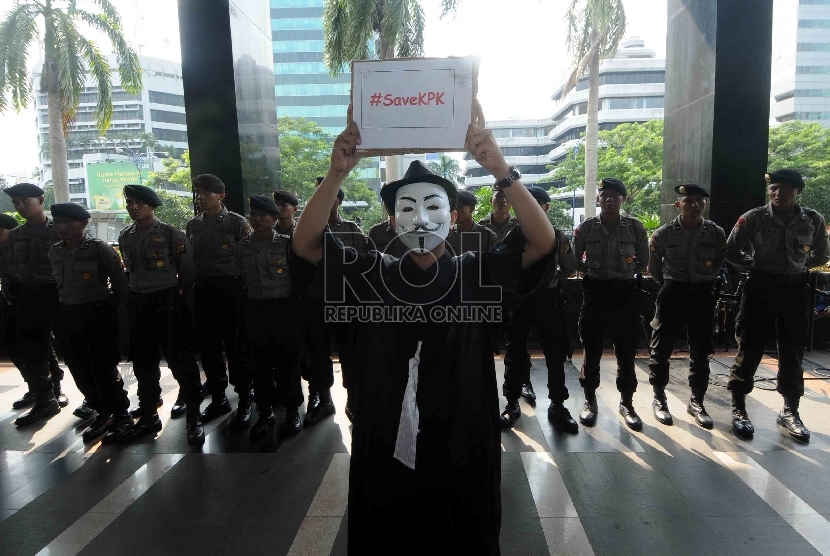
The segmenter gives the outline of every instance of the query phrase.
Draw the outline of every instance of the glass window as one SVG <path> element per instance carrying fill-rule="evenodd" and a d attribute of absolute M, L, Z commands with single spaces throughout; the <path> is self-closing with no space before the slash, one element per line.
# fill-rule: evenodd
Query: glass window
<path fill-rule="evenodd" d="M 150 90 L 149 93 L 149 102 L 157 104 L 164 104 L 172 106 L 179 106 L 184 107 L 184 96 L 168 93 L 154 91 Z"/>
<path fill-rule="evenodd" d="M 187 142 L 187 133 L 184 131 L 173 130 L 161 128 L 152 128 L 152 132 L 155 138 L 156 139 L 162 141 L 169 141 L 185 143 Z"/>
<path fill-rule="evenodd" d="M 798 51 L 830 51 L 830 43 L 798 43 L 797 48 Z"/>
<path fill-rule="evenodd" d="M 186 118 L 184 113 L 156 110 L 151 110 L 151 120 L 153 121 L 186 125 Z"/>

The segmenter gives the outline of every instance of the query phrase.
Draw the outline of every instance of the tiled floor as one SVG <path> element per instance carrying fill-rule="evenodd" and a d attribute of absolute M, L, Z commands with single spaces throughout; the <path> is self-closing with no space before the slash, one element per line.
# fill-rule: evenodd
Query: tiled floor
<path fill-rule="evenodd" d="M 599 392 L 600 415 L 597 426 L 572 436 L 555 433 L 547 419 L 544 359 L 533 358 L 532 378 L 540 399 L 536 409 L 522 402 L 523 415 L 513 430 L 503 432 L 503 510 L 501 550 L 504 555 L 587 554 L 830 554 L 830 380 L 809 380 L 801 414 L 814 435 L 809 445 L 800 444 L 782 435 L 774 423 L 782 401 L 777 392 L 756 388 L 747 404 L 758 433 L 752 441 L 739 440 L 730 431 L 729 396 L 723 386 L 711 385 L 706 406 L 717 423 L 713 432 L 698 428 L 684 411 L 688 396 L 682 354 L 674 361 L 668 399 L 676 421 L 673 427 L 660 426 L 653 417 L 644 359 L 638 359 L 640 387 L 634 402 L 645 424 L 642 433 L 629 432 L 617 414 L 613 356 L 603 358 L 603 385 Z M 70 412 L 81 400 L 70 379 L 64 383 L 71 407 L 47 422 L 19 430 L 12 424 L 19 412 L 5 410 L 26 390 L 18 372 L 8 365 L 0 366 L 0 555 L 267 554 L 316 555 L 345 554 L 350 430 L 342 410 L 346 397 L 336 378 L 335 402 L 340 411 L 332 418 L 290 440 L 275 436 L 255 445 L 228 427 L 232 414 L 207 426 L 207 442 L 198 450 L 185 444 L 183 420 L 169 420 L 169 409 L 178 393 L 169 371 L 164 374 L 163 430 L 157 438 L 128 446 L 83 445 L 82 428 Z M 567 369 L 571 397 L 566 403 L 575 416 L 583 400 L 576 376 L 581 361 L 577 355 Z M 804 368 L 830 367 L 829 354 L 812 352 Z M 758 376 L 773 376 L 774 360 L 766 360 Z M 123 370 L 135 402 L 135 382 L 127 365 Z M 718 354 L 717 360 L 728 365 L 734 352 Z M 713 362 L 713 374 L 727 370 Z"/>

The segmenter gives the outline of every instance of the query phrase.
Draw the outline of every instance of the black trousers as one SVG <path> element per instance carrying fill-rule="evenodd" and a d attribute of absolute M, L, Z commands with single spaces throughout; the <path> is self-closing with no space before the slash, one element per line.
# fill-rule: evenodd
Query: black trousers
<path fill-rule="evenodd" d="M 677 336 L 683 326 L 687 329 L 690 350 L 689 373 L 689 385 L 693 393 L 705 393 L 708 387 L 710 371 L 709 356 L 714 353 L 712 340 L 716 299 L 714 284 L 710 283 L 695 284 L 666 280 L 658 292 L 655 317 L 651 324 L 653 331 L 650 347 L 649 382 L 654 386 L 665 387 L 669 380 L 669 362 Z"/>
<path fill-rule="evenodd" d="M 59 324 L 60 335 L 64 340 L 63 345 L 66 351 L 66 362 L 77 386 L 87 400 L 87 404 L 101 414 L 123 415 L 130 406 L 122 378 L 117 367 L 121 359 L 118 322 L 116 310 L 110 301 L 102 301 L 75 305 L 61 305 Z"/>
<path fill-rule="evenodd" d="M 0 307 L 2 307 L 2 336 L 6 349 L 7 354 L 12 363 L 23 375 L 25 364 L 22 351 L 17 340 L 17 329 L 16 300 L 13 298 L 2 297 L 0 301 Z M 59 385 L 64 376 L 64 371 L 59 365 L 56 353 L 52 344 L 49 354 L 49 365 L 51 377 L 53 385 Z M 30 392 L 34 391 L 29 387 Z"/>
<path fill-rule="evenodd" d="M 278 402 L 288 409 L 297 409 L 303 402 L 299 362 L 302 350 L 300 329 L 287 318 L 296 313 L 296 300 L 292 297 L 279 299 L 244 299 L 244 310 L 247 331 L 251 352 L 252 373 L 258 411 L 270 409 Z"/>
<path fill-rule="evenodd" d="M 63 377 L 63 371 L 52 363 L 53 355 L 53 331 L 59 308 L 57 288 L 53 283 L 46 285 L 21 285 L 15 313 L 16 319 L 15 341 L 23 367 L 19 369 L 31 392 L 35 393 L 42 402 L 54 399 L 54 389 Z M 52 375 L 53 366 L 56 367 L 56 376 Z"/>
<path fill-rule="evenodd" d="M 188 418 L 196 418 L 199 414 L 201 399 L 201 383 L 198 365 L 193 354 L 193 327 L 189 313 L 179 292 L 179 287 L 149 293 L 130 292 L 129 304 L 130 322 L 130 354 L 138 384 L 138 397 L 142 409 L 150 415 L 156 413 L 156 403 L 161 394 L 160 379 L 160 354 L 163 354 L 180 388 L 180 396 L 187 405 Z"/>
<path fill-rule="evenodd" d="M 535 327 L 544 354 L 548 371 L 548 383 L 549 399 L 554 403 L 560 403 L 568 399 L 569 395 L 565 382 L 564 364 L 567 354 L 567 347 L 564 336 L 566 332 L 563 318 L 560 309 L 559 289 L 555 288 L 547 288 L 534 295 L 532 299 L 522 303 L 513 310 L 506 336 L 505 373 L 503 388 L 503 395 L 510 401 L 516 401 L 520 395 L 522 383 L 529 382 L 529 374 L 531 363 L 527 348 L 528 338 L 531 327 Z"/>
<path fill-rule="evenodd" d="M 728 385 L 728 390 L 742 394 L 749 394 L 754 389 L 754 376 L 763 356 L 766 340 L 774 335 L 777 339 L 778 357 L 778 392 L 787 397 L 801 397 L 804 393 L 804 381 L 802 364 L 807 338 L 808 315 L 807 288 L 807 273 L 797 276 L 788 276 L 752 271 L 743 291 L 736 323 L 736 336 L 739 346 L 739 350 L 731 370 Z"/>
<path fill-rule="evenodd" d="M 333 363 L 331 357 L 332 340 L 334 333 L 333 328 L 325 320 L 325 304 L 321 301 L 304 295 L 300 302 L 303 321 L 303 377 L 308 381 L 310 391 L 329 390 L 334 383 Z"/>
<path fill-rule="evenodd" d="M 582 387 L 587 390 L 595 390 L 600 385 L 600 363 L 606 333 L 610 331 L 613 341 L 617 363 L 617 375 L 616 384 L 618 391 L 625 394 L 635 392 L 637 387 L 634 364 L 638 331 L 641 325 L 640 306 L 640 298 L 636 291 L 636 282 L 632 280 L 595 280 L 585 279 L 583 301 L 579 321 L 579 330 L 584 352 L 584 360 L 579 379 Z"/>
<path fill-rule="evenodd" d="M 222 400 L 229 382 L 234 386 L 237 393 L 246 396 L 251 386 L 251 378 L 243 342 L 244 329 L 241 312 L 241 295 L 236 276 L 198 276 L 195 283 L 196 330 L 201 353 L 202 367 L 206 375 L 207 383 L 214 399 Z M 227 357 L 227 369 L 224 358 Z"/>

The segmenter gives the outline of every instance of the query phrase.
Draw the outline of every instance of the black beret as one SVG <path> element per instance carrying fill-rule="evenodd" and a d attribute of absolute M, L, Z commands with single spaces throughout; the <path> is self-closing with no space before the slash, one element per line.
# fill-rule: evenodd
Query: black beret
<path fill-rule="evenodd" d="M 10 215 L 4 213 L 0 213 L 0 229 L 13 229 L 19 226 L 18 222 L 15 218 Z"/>
<path fill-rule="evenodd" d="M 696 195 L 706 197 L 710 196 L 706 190 L 698 184 L 683 184 L 679 185 L 674 188 L 678 196 L 685 196 Z"/>
<path fill-rule="evenodd" d="M 299 206 L 299 201 L 296 195 L 289 191 L 282 190 L 278 190 L 273 193 L 273 197 L 275 202 L 279 203 L 284 202 L 288 203 L 295 207 Z"/>
<path fill-rule="evenodd" d="M 403 186 L 416 183 L 430 183 L 440 186 L 447 192 L 450 203 L 451 211 L 456 209 L 458 197 L 458 191 L 454 183 L 434 173 L 421 160 L 413 160 L 403 178 L 403 179 L 389 183 L 385 186 L 381 188 L 380 194 L 384 203 L 390 212 L 394 213 L 394 209 L 396 192 Z"/>
<path fill-rule="evenodd" d="M 273 199 L 265 195 L 255 195 L 249 197 L 249 208 L 252 210 L 257 210 L 267 212 L 276 215 L 280 215 L 281 211 Z"/>
<path fill-rule="evenodd" d="M 466 206 L 475 207 L 478 201 L 477 197 L 471 192 L 466 190 L 458 190 L 457 206 Z"/>
<path fill-rule="evenodd" d="M 342 189 L 339 189 L 337 194 L 337 198 L 342 201 L 344 199 L 345 195 Z"/>
<path fill-rule="evenodd" d="M 132 197 L 143 201 L 147 204 L 156 207 L 164 205 L 156 192 L 156 191 L 149 187 L 141 185 L 129 184 L 131 185 L 125 185 L 123 190 L 125 197 Z"/>
<path fill-rule="evenodd" d="M 532 185 L 527 187 L 528 190 L 537 202 L 541 204 L 550 203 L 551 199 L 549 195 L 546 190 L 538 186 Z"/>
<path fill-rule="evenodd" d="M 604 191 L 615 191 L 619 192 L 622 196 L 627 197 L 627 190 L 623 183 L 619 179 L 615 178 L 604 178 L 600 180 L 598 186 L 598 190 L 600 193 Z"/>
<path fill-rule="evenodd" d="M 772 183 L 790 186 L 794 188 L 798 188 L 803 189 L 805 185 L 802 176 L 798 171 L 791 169 L 780 169 L 775 171 L 767 173 L 765 177 L 767 183 Z"/>
<path fill-rule="evenodd" d="M 315 178 L 315 182 L 318 187 L 323 180 L 324 182 L 324 177 L 320 176 L 319 176 Z"/>
<path fill-rule="evenodd" d="M 225 184 L 217 176 L 210 174 L 201 174 L 192 179 L 193 186 L 196 188 L 200 188 L 206 191 L 214 193 L 224 193 L 226 189 Z"/>
<path fill-rule="evenodd" d="M 50 209 L 52 217 L 60 217 L 69 218 L 73 220 L 86 220 L 90 218 L 89 212 L 83 207 L 76 203 L 68 203 L 53 204 Z"/>
<path fill-rule="evenodd" d="M 29 183 L 20 183 L 4 189 L 5 193 L 11 197 L 36 197 L 44 195 L 44 191 L 36 185 Z"/>

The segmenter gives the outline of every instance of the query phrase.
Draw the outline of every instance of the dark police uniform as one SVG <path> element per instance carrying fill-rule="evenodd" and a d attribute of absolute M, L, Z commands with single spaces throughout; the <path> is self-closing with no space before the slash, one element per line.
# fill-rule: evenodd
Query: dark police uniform
<path fill-rule="evenodd" d="M 708 356 L 714 353 L 712 338 L 714 322 L 713 317 L 717 298 L 715 282 L 724 263 L 726 239 L 723 229 L 713 222 L 705 219 L 696 229 L 685 229 L 680 216 L 662 226 L 653 234 L 650 243 L 649 273 L 661 287 L 657 296 L 655 317 L 651 323 L 653 331 L 651 342 L 650 376 L 649 381 L 655 387 L 655 393 L 662 392 L 669 381 L 669 362 L 678 333 L 685 324 L 688 334 L 690 351 L 689 370 L 689 385 L 695 400 L 702 401 L 708 386 L 710 370 Z"/>
<path fill-rule="evenodd" d="M 466 232 L 461 232 L 455 225 L 450 231 L 445 240 L 451 251 L 451 255 L 456 256 L 468 252 L 478 252 L 485 253 L 490 252 L 499 240 L 497 234 L 489 228 L 480 224 L 473 223 L 472 229 Z"/>
<path fill-rule="evenodd" d="M 830 258 L 830 251 L 824 218 L 814 210 L 796 204 L 788 222 L 771 204 L 748 211 L 738 221 L 727 239 L 726 260 L 740 269 L 749 271 L 736 322 L 736 334 L 739 344 L 739 350 L 729 376 L 728 389 L 739 396 L 738 403 L 753 390 L 755 373 L 763 355 L 766 339 L 777 330 L 778 360 L 778 374 L 777 389 L 785 399 L 785 409 L 794 409 L 797 416 L 798 402 L 805 391 L 802 365 L 808 322 L 807 294 L 808 270 L 826 264 Z M 767 182 L 786 183 L 791 176 L 780 171 L 767 175 Z M 745 253 L 747 246 L 751 247 L 753 255 Z M 805 435 L 801 440 L 809 439 L 809 430 Z M 804 186 L 799 174 L 798 181 Z"/>
<path fill-rule="evenodd" d="M 230 373 L 230 382 L 241 399 L 247 399 L 250 391 L 251 379 L 245 358 L 240 330 L 240 270 L 234 252 L 234 245 L 250 235 L 250 227 L 245 218 L 223 207 L 220 213 L 212 219 L 203 213 L 188 222 L 186 226 L 186 234 L 191 244 L 196 268 L 195 291 L 195 320 L 203 367 L 214 404 L 227 405 L 225 391 Z M 227 355 L 227 370 L 224 362 Z"/>
<path fill-rule="evenodd" d="M 397 232 L 388 219 L 387 220 L 376 224 L 370 228 L 368 236 L 368 248 L 391 255 L 397 258 L 400 258 L 409 251 L 398 236 Z"/>
<path fill-rule="evenodd" d="M 508 215 L 508 219 L 502 224 L 498 224 L 495 222 L 492 212 L 478 223 L 478 224 L 489 229 L 495 233 L 497 237 L 497 242 L 502 241 L 506 236 L 518 223 L 518 219 L 512 215 Z"/>

